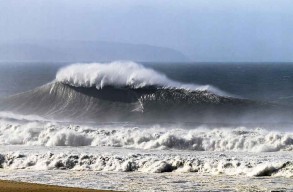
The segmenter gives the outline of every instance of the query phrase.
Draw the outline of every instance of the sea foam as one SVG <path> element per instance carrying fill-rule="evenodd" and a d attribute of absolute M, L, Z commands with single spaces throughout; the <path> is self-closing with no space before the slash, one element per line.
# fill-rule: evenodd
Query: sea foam
<path fill-rule="evenodd" d="M 44 153 L 26 153 L 18 152 L 0 153 L 0 167 L 6 169 L 21 169 L 44 170 L 69 170 L 84 171 L 91 170 L 95 171 L 132 172 L 160 173 L 169 172 L 187 173 L 190 172 L 202 173 L 212 175 L 239 175 L 251 177 L 266 176 L 272 176 L 293 177 L 293 162 L 289 160 L 290 156 L 285 159 L 276 159 L 271 156 L 257 156 L 251 155 L 247 156 L 235 156 L 219 154 L 178 155 L 170 154 L 143 153 L 127 154 L 118 154 L 114 155 L 105 153 L 95 153 L 91 154 L 83 153 L 77 153 L 67 150 L 66 152 L 60 153 L 54 153 L 50 152 Z"/>
<path fill-rule="evenodd" d="M 194 127 L 193 129 L 184 129 L 174 126 L 168 127 L 154 126 L 150 128 L 128 127 L 113 125 L 102 127 L 95 127 L 68 125 L 34 122 L 18 124 L 1 121 L 0 126 L 0 145 L 10 145 L 8 144 L 21 145 L 57 146 L 105 146 L 126 148 L 147 149 L 156 149 L 160 150 L 171 149 L 181 150 L 204 151 L 235 151 L 258 152 L 289 151 L 293 151 L 293 134 L 289 132 L 283 132 L 271 131 L 257 128 L 253 129 L 248 129 L 244 127 L 236 127 L 233 129 L 223 127 L 215 128 Z"/>

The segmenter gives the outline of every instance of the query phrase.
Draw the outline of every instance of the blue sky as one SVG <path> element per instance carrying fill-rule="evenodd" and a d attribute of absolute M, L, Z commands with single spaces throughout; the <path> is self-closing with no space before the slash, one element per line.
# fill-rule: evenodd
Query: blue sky
<path fill-rule="evenodd" d="M 64 40 L 113 41 L 140 44 L 147 44 L 168 47 L 179 50 L 195 61 L 217 61 L 221 62 L 232 61 L 287 61 L 293 62 L 293 0 L 287 0 L 168 0 L 49 0 L 0 0 L 0 42 L 25 40 L 29 39 L 36 40 L 56 39 Z"/>

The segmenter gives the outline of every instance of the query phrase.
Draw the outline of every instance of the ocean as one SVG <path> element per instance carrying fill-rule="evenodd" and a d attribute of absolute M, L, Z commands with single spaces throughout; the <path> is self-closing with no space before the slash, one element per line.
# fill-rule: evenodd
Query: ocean
<path fill-rule="evenodd" d="M 205 85 L 206 84 L 214 86 L 229 93 L 239 96 L 252 99 L 284 102 L 289 104 L 291 103 L 290 98 L 293 98 L 293 63 L 170 63 L 141 63 L 166 75 L 171 79 L 181 82 L 188 83 L 192 83 Z M 54 80 L 58 69 L 71 64 L 71 63 L 15 63 L 4 63 L 2 62 L 0 66 L 0 81 L 0 97 L 2 97 L 21 92 L 30 90 L 37 87 Z"/>
<path fill-rule="evenodd" d="M 136 191 L 268 191 L 274 190 L 285 191 L 293 191 L 293 130 L 292 125 L 293 105 L 293 63 L 138 63 L 130 61 L 116 61 L 109 63 L 83 63 L 79 64 L 65 63 L 0 63 L 0 178 L 22 181 L 101 189 Z"/>

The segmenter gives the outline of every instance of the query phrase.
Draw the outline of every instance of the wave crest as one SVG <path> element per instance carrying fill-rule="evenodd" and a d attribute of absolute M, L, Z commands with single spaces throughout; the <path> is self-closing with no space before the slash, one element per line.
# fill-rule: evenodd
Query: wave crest
<path fill-rule="evenodd" d="M 101 89 L 106 86 L 123 87 L 139 88 L 151 86 L 155 86 L 163 88 L 172 88 L 192 90 L 205 91 L 209 91 L 219 95 L 227 95 L 224 92 L 210 85 L 206 85 L 186 84 L 169 79 L 167 76 L 152 69 L 146 67 L 137 63 L 130 61 L 116 61 L 109 63 L 100 63 L 78 64 L 74 64 L 63 68 L 58 71 L 56 75 L 56 80 L 62 83 L 77 87 L 96 87 L 97 89 Z"/>

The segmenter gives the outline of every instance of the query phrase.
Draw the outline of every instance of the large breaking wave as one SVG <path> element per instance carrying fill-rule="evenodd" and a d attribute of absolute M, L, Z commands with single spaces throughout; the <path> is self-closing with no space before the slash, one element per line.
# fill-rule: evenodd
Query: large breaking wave
<path fill-rule="evenodd" d="M 187 84 L 171 80 L 163 74 L 133 62 L 114 62 L 107 64 L 94 63 L 90 64 L 77 64 L 69 66 L 59 70 L 54 81 L 30 91 L 12 96 L 0 101 L 0 110 L 13 112 L 22 115 L 37 115 L 49 119 L 68 121 L 99 122 L 120 122 L 124 121 L 139 122 L 188 122 L 209 123 L 262 122 L 274 122 L 287 121 L 292 116 L 292 110 L 287 108 L 267 103 L 232 97 L 220 90 L 210 85 L 203 85 Z"/>
<path fill-rule="evenodd" d="M 117 61 L 107 64 L 100 63 L 82 64 L 76 64 L 68 66 L 59 70 L 56 76 L 56 80 L 62 83 L 77 87 L 96 87 L 97 89 L 101 89 L 106 86 L 121 87 L 140 88 L 149 87 L 151 86 L 169 89 L 182 89 L 204 91 L 204 90 L 212 92 L 218 95 L 227 95 L 224 92 L 212 86 L 208 85 L 185 84 L 170 79 L 164 75 L 152 69 L 143 66 L 134 62 L 124 61 Z"/>

